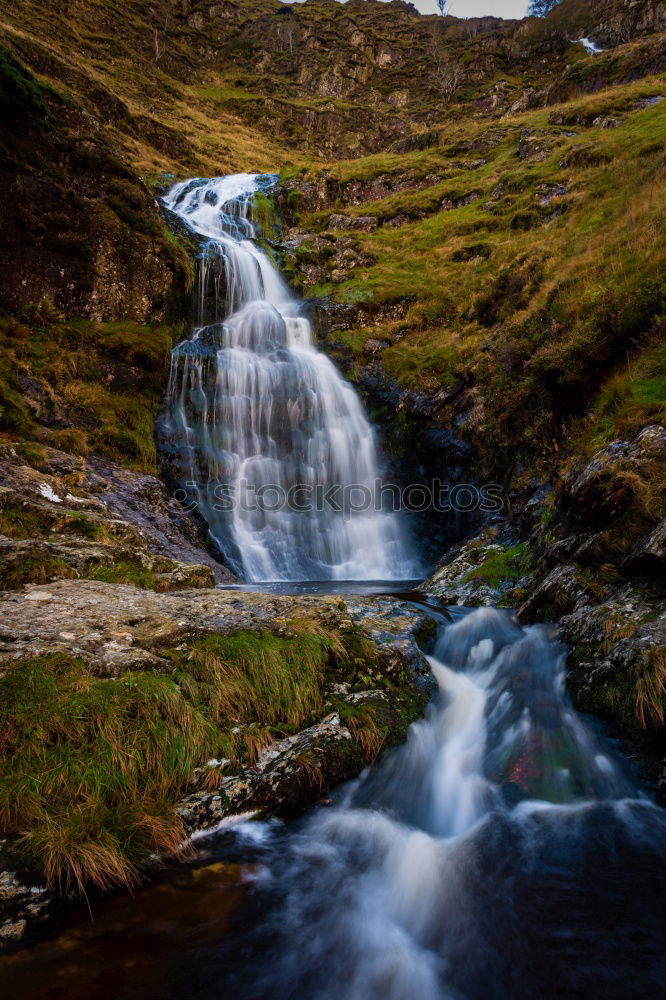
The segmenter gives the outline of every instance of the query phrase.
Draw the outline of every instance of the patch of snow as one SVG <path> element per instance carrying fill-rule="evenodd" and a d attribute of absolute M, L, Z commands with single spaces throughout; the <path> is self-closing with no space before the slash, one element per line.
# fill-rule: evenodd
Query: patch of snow
<path fill-rule="evenodd" d="M 62 499 L 55 493 L 50 485 L 46 483 L 44 483 L 39 486 L 39 491 L 43 497 L 53 502 L 58 503 L 63 503 Z"/>
<path fill-rule="evenodd" d="M 67 493 L 65 499 L 71 502 L 82 503 L 86 503 L 86 498 L 80 498 L 71 494 L 72 493 Z"/>

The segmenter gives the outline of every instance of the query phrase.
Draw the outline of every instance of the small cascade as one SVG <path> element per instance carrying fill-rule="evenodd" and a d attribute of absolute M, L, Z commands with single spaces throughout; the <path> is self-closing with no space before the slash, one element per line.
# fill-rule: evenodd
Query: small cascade
<path fill-rule="evenodd" d="M 594 55 L 601 53 L 604 50 L 593 41 L 587 37 L 583 37 L 577 40 L 579 42 L 583 45 L 587 54 Z"/>
<path fill-rule="evenodd" d="M 532 1000 L 536 997 L 649 996 L 663 987 L 665 934 L 660 915 L 666 891 L 666 867 L 661 856 L 666 835 L 666 813 L 638 795 L 630 780 L 565 698 L 563 650 L 547 626 L 521 628 L 508 612 L 485 608 L 468 613 L 441 632 L 431 663 L 439 691 L 423 718 L 411 727 L 407 742 L 345 791 L 336 807 L 321 809 L 295 833 L 263 848 L 264 876 L 247 915 L 252 927 L 240 959 L 224 950 L 232 995 L 255 1000 L 338 1000 L 508 1000 Z"/>
<path fill-rule="evenodd" d="M 258 234 L 250 213 L 254 194 L 272 184 L 275 178 L 242 174 L 208 180 L 197 179 L 176 184 L 163 201 L 195 232 L 205 238 L 199 272 L 199 327 L 173 350 L 162 436 L 168 442 L 181 480 L 228 564 L 247 581 L 407 579 L 418 572 L 408 554 L 397 514 L 382 510 L 378 462 L 374 435 L 353 388 L 342 379 L 329 359 L 313 346 L 310 324 L 269 258 L 254 242 Z"/>

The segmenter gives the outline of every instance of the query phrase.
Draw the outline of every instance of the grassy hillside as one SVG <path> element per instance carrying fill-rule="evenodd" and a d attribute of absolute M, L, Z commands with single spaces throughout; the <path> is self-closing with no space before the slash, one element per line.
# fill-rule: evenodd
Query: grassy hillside
<path fill-rule="evenodd" d="M 298 227 L 317 236 L 300 242 L 293 267 L 305 294 L 348 305 L 349 330 L 336 330 L 334 340 L 353 355 L 356 373 L 368 360 L 367 340 L 384 342 L 380 360 L 387 377 L 403 388 L 431 393 L 462 378 L 466 386 L 464 431 L 491 465 L 510 465 L 521 453 L 542 454 L 560 448 L 565 438 L 582 433 L 585 449 L 598 447 L 614 433 L 627 433 L 664 416 L 663 354 L 664 272 L 664 165 L 666 146 L 666 80 L 654 76 L 560 105 L 507 116 L 493 126 L 483 119 L 456 123 L 447 130 L 445 141 L 404 155 L 384 154 L 333 164 L 326 175 L 325 209 L 311 191 L 322 191 L 317 175 L 305 173 L 285 181 L 290 206 L 299 206 Z M 351 241 L 359 264 L 330 272 L 328 281 L 309 283 L 314 265 L 337 258 L 337 245 Z M 448 422 L 453 414 L 442 409 L 439 420 Z"/>

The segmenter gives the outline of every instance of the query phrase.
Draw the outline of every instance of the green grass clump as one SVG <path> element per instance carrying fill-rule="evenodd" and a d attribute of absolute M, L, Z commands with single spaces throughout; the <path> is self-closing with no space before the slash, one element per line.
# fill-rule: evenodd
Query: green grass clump
<path fill-rule="evenodd" d="M 625 437 L 650 423 L 666 423 L 666 345 L 660 344 L 655 347 L 644 350 L 632 361 L 627 361 L 605 382 L 595 402 L 591 416 L 591 426 L 586 429 L 584 443 L 587 451 L 595 451 L 616 437 Z"/>
<path fill-rule="evenodd" d="M 664 722 L 666 717 L 666 652 L 663 647 L 651 647 L 645 649 L 643 655 L 627 670 L 605 679 L 603 686 L 594 688 L 591 692 L 593 700 L 591 708 L 597 711 L 610 712 L 613 717 L 620 717 L 629 728 L 655 733 L 663 731 Z"/>
<path fill-rule="evenodd" d="M 77 574 L 61 557 L 41 557 L 39 558 L 28 558 L 16 563 L 0 565 L 0 590 L 13 590 L 20 589 L 27 584 L 43 584 L 56 579 L 74 578 Z"/>
<path fill-rule="evenodd" d="M 254 633 L 240 631 L 228 636 L 210 636 L 198 641 L 188 657 L 187 668 L 210 694 L 210 706 L 218 721 L 226 719 L 246 723 L 259 719 L 269 725 L 283 724 L 292 727 L 297 727 L 323 710 L 322 694 L 324 677 L 330 654 L 337 641 L 332 635 L 303 633 L 296 638 L 284 638 L 267 633 L 258 636 Z"/>
<path fill-rule="evenodd" d="M 128 585 L 147 590 L 162 590 L 167 588 L 160 585 L 156 574 L 146 567 L 138 560 L 118 560 L 111 566 L 91 566 L 86 573 L 86 578 L 108 583 Z"/>
<path fill-rule="evenodd" d="M 41 873 L 52 888 L 83 891 L 88 884 L 102 889 L 115 884 L 130 886 L 137 882 L 138 868 L 151 851 L 175 850 L 183 838 L 182 826 L 170 807 L 178 790 L 185 784 L 192 768 L 219 744 L 212 721 L 193 705 L 173 678 L 147 673 L 129 673 L 120 678 L 99 680 L 89 676 L 80 662 L 61 656 L 28 659 L 12 665 L 0 682 L 0 827 L 19 836 L 18 855 Z"/>
<path fill-rule="evenodd" d="M 516 580 L 526 572 L 526 544 L 520 544 L 501 552 L 493 552 L 478 566 L 468 572 L 465 578 L 466 581 L 477 579 L 482 581 L 494 588 L 498 588 L 504 583 Z"/>

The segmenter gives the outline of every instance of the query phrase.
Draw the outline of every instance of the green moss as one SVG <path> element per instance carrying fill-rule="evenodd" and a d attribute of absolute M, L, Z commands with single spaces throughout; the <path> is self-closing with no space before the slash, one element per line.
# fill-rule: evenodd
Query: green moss
<path fill-rule="evenodd" d="M 501 552 L 492 552 L 480 565 L 469 571 L 465 577 L 465 581 L 476 579 L 484 581 L 493 588 L 499 588 L 501 584 L 515 580 L 525 573 L 527 568 L 526 561 L 526 544 L 520 544 Z"/>
<path fill-rule="evenodd" d="M 252 196 L 251 205 L 251 216 L 254 222 L 258 225 L 263 236 L 270 237 L 275 227 L 275 211 L 273 201 L 264 192 L 258 191 Z"/>

